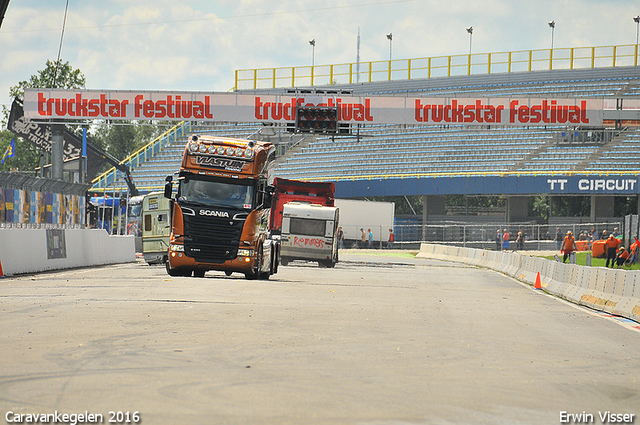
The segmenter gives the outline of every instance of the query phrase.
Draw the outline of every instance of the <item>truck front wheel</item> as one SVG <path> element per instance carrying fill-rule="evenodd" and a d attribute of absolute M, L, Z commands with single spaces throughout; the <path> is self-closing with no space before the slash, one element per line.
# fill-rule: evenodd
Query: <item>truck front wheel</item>
<path fill-rule="evenodd" d="M 258 250 L 258 253 L 256 259 L 256 265 L 254 269 L 251 273 L 245 273 L 245 275 L 246 279 L 250 280 L 254 280 L 260 278 L 261 278 L 261 270 L 263 254 L 263 247 L 261 243 Z"/>
<path fill-rule="evenodd" d="M 175 269 L 171 269 L 170 266 L 169 261 L 168 261 L 165 263 L 167 275 L 168 274 L 173 277 L 181 276 L 182 274 L 183 273 L 179 270 Z"/>

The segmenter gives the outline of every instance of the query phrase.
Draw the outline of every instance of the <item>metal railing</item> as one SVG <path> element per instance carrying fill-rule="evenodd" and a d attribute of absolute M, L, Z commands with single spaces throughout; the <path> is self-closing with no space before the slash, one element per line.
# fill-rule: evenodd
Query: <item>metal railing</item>
<path fill-rule="evenodd" d="M 492 223 L 463 223 L 459 222 L 416 224 L 394 224 L 394 240 L 393 247 L 399 249 L 416 249 L 424 242 L 497 250 L 501 250 L 503 245 L 496 245 L 496 237 L 498 229 L 501 236 L 506 228 L 510 235 L 509 250 L 519 250 L 516 240 L 519 232 L 524 232 L 524 250 L 557 250 L 556 235 L 556 229 L 560 227 L 563 238 L 567 231 L 571 231 L 578 243 L 581 235 L 584 231 L 586 244 L 580 244 L 580 248 L 589 248 L 587 235 L 593 227 L 600 235 L 604 229 L 610 234 L 616 227 L 623 234 L 623 220 L 609 222 L 558 224 L 537 224 L 533 222 L 511 223 L 498 222 Z M 383 249 L 388 247 L 389 226 L 373 226 L 372 231 L 374 238 L 373 247 Z M 366 243 L 363 247 L 359 241 L 359 233 L 347 226 L 350 231 L 345 233 L 347 241 L 345 248 L 367 248 Z"/>
<path fill-rule="evenodd" d="M 350 84 L 361 82 L 387 81 L 422 78 L 536 71 L 541 70 L 578 69 L 630 66 L 638 66 L 639 45 L 623 45 L 525 50 L 506 52 L 482 53 L 402 59 L 323 65 L 235 70 L 235 90 L 278 88 L 321 85 Z"/>
<path fill-rule="evenodd" d="M 191 122 L 182 121 L 157 137 L 155 139 L 133 153 L 119 163 L 126 165 L 131 169 L 135 168 L 155 155 L 167 146 L 187 134 L 191 131 Z M 113 167 L 92 180 L 92 191 L 103 191 L 119 179 L 124 177 L 123 173 Z"/>

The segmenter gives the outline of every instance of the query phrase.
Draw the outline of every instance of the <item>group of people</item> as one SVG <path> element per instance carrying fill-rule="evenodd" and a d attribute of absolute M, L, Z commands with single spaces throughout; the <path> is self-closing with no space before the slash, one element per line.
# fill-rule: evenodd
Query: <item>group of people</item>
<path fill-rule="evenodd" d="M 496 249 L 497 251 L 510 249 L 510 234 L 506 228 L 502 233 L 499 228 L 496 233 Z M 517 250 L 524 250 L 524 244 L 526 238 L 524 232 L 518 231 L 515 242 Z"/>
<path fill-rule="evenodd" d="M 615 238 L 619 235 L 617 226 L 610 235 L 605 228 L 600 235 L 594 227 L 590 231 L 582 230 L 575 238 L 580 241 L 589 241 L 589 248 L 594 241 L 601 240 L 607 240 L 612 234 Z M 556 236 L 553 240 L 557 242 L 557 247 L 559 250 L 565 236 L 558 227 L 556 231 Z"/>
<path fill-rule="evenodd" d="M 623 266 L 630 258 L 630 251 L 635 251 L 639 245 L 636 238 L 636 243 L 632 244 L 629 251 L 623 246 L 621 246 L 621 241 L 618 237 L 618 228 L 614 228 L 614 230 L 611 234 L 607 234 L 607 230 L 603 230 L 600 239 L 598 239 L 596 230 L 592 228 L 588 234 L 581 232 L 580 240 L 589 240 L 590 248 L 595 240 L 603 240 L 605 248 L 606 260 L 605 267 Z M 563 254 L 563 264 L 570 257 L 571 253 L 577 250 L 575 239 L 571 231 L 567 231 L 566 235 L 562 239 L 562 233 L 558 227 L 555 240 L 558 244 L 558 248 Z M 588 235 L 588 238 L 581 238 Z"/>
<path fill-rule="evenodd" d="M 373 247 L 373 234 L 371 229 L 369 228 L 365 234 L 364 228 L 360 228 L 361 234 L 360 240 L 358 244 L 358 248 L 363 249 L 367 248 L 372 249 Z M 344 249 L 345 236 L 341 226 L 338 229 L 338 245 L 339 249 Z M 395 237 L 393 231 L 393 229 L 389 229 L 389 234 L 386 246 L 387 249 L 392 249 L 394 245 Z"/>

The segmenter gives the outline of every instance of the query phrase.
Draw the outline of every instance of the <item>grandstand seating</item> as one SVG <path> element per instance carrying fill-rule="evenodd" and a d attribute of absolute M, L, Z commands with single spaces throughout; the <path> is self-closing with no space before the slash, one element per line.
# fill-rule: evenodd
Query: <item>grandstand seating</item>
<path fill-rule="evenodd" d="M 567 128 L 528 128 L 388 125 L 366 125 L 354 130 L 355 134 L 345 137 L 319 137 L 283 159 L 276 170 L 276 175 L 290 179 L 351 178 L 367 178 L 374 175 L 389 178 L 400 178 L 408 174 L 481 172 L 489 174 L 507 172 L 539 172 L 640 170 L 640 131 L 627 131 L 614 138 L 573 138 L 573 133 L 566 134 Z M 565 70 L 433 78 L 331 86 L 331 89 L 350 91 L 355 95 L 404 96 L 408 95 L 435 96 L 538 97 L 543 96 L 593 98 L 604 98 L 626 96 L 640 98 L 640 66 L 581 70 Z M 134 181 L 143 193 L 161 188 L 166 176 L 178 170 L 186 138 L 181 138 L 133 171 Z M 252 136 L 261 126 L 257 124 L 227 124 L 196 128 L 195 132 L 242 138 Z M 246 93 L 282 93 L 282 90 L 271 89 Z"/>

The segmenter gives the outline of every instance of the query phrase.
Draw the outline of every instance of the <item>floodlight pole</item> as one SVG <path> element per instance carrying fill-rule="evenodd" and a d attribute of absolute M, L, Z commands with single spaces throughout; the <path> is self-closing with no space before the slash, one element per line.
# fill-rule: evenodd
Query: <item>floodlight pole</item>
<path fill-rule="evenodd" d="M 472 41 L 473 27 L 471 26 L 467 28 L 466 29 L 466 30 L 469 34 L 469 47 L 468 66 L 468 75 L 471 75 L 471 67 L 472 59 L 471 61 L 472 47 Z"/>
<path fill-rule="evenodd" d="M 315 46 L 316 42 L 315 39 L 313 39 L 309 41 L 309 43 L 312 47 L 312 68 L 314 67 L 315 55 Z"/>
<path fill-rule="evenodd" d="M 311 86 L 315 85 L 314 84 L 314 79 L 315 51 L 315 46 L 316 42 L 315 39 L 313 39 L 309 41 L 309 43 L 312 47 L 312 62 L 310 75 L 311 77 Z"/>

